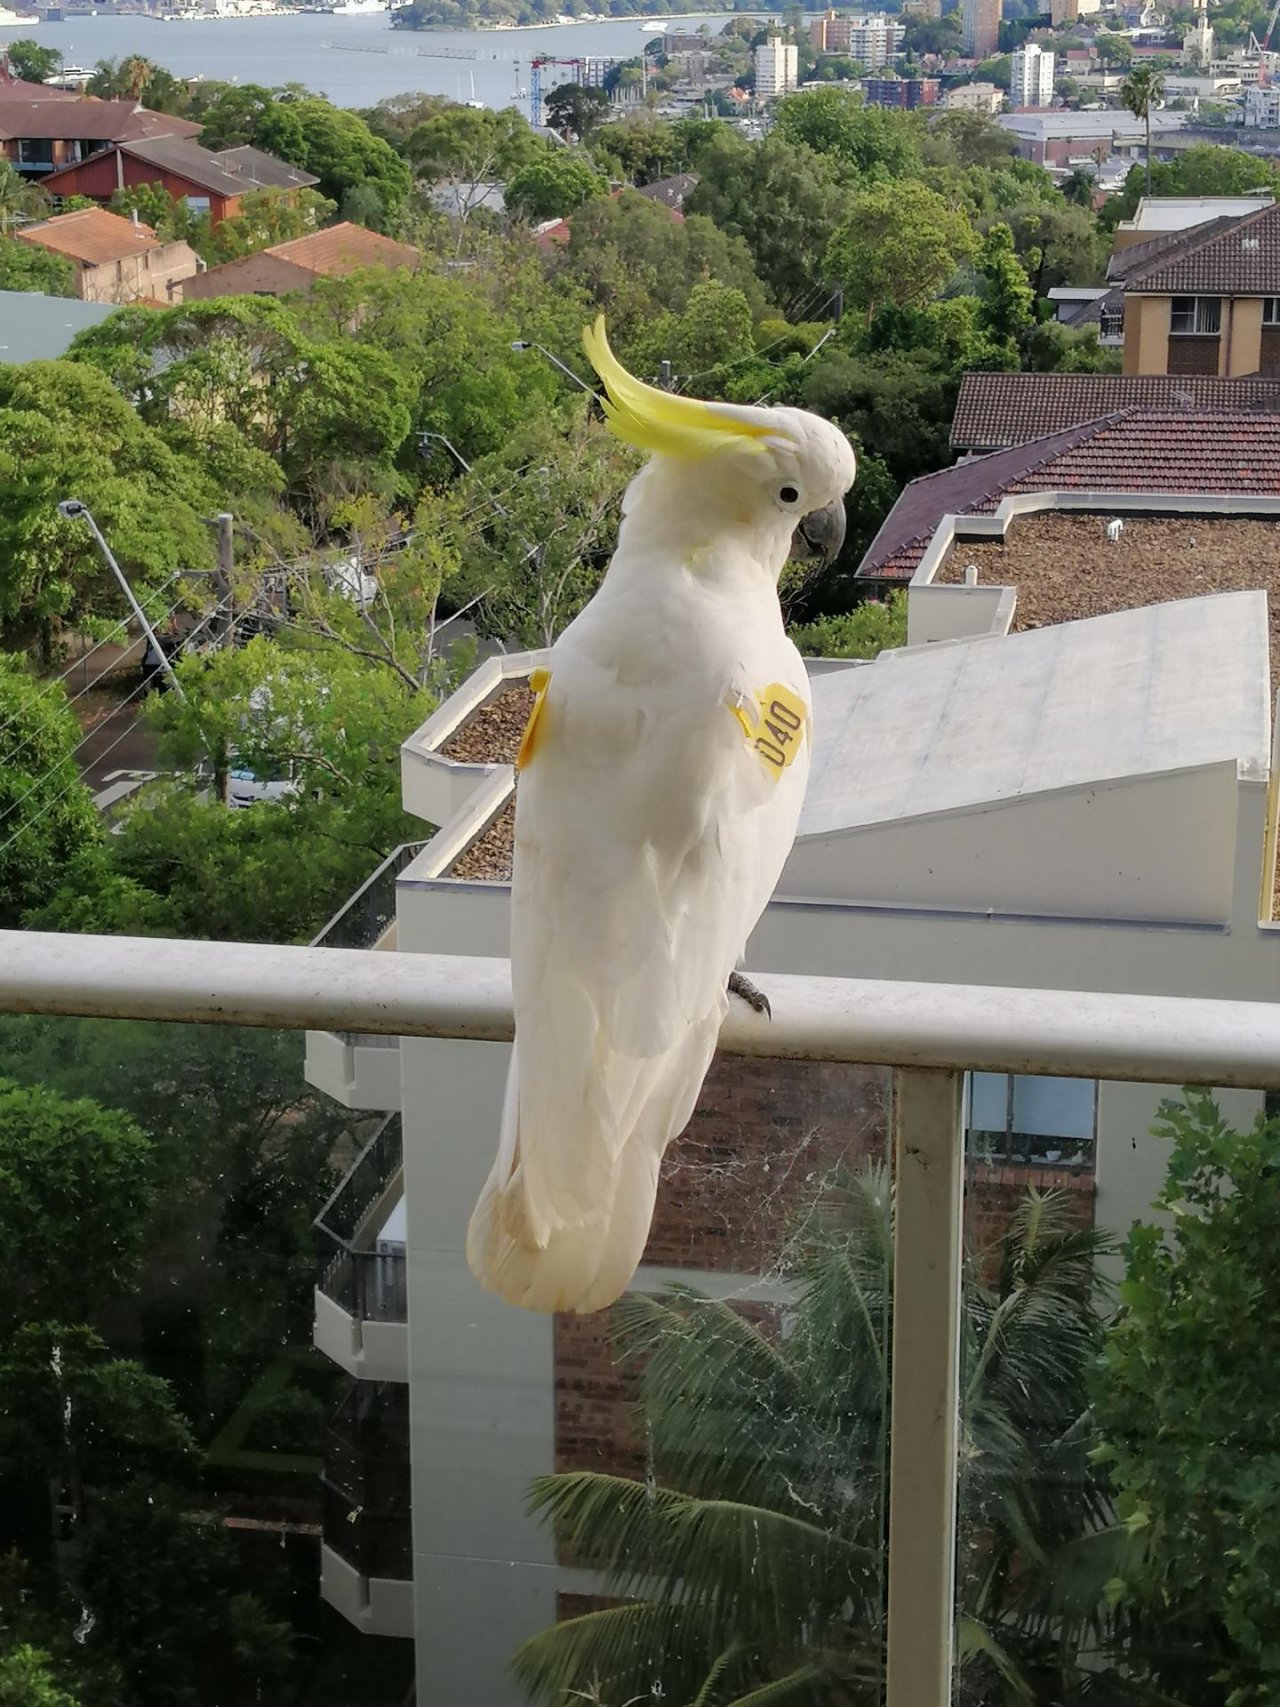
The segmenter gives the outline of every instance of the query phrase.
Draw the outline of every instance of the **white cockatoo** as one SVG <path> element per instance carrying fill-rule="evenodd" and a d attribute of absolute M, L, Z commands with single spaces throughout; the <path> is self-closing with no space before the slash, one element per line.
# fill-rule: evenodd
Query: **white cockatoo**
<path fill-rule="evenodd" d="M 843 495 L 855 478 L 854 452 L 834 424 L 804 411 L 705 402 L 666 393 L 633 379 L 611 353 L 600 318 L 583 341 L 608 396 L 604 408 L 614 435 L 653 454 L 625 493 L 617 548 L 597 594 L 554 644 L 546 670 L 534 672 L 535 703 L 519 756 L 512 897 L 511 957 L 516 1031 L 496 1162 L 470 1222 L 466 1254 L 476 1277 L 507 1300 L 533 1310 L 597 1311 L 616 1299 L 632 1279 L 647 1240 L 664 1149 L 691 1117 L 728 1005 L 728 984 L 791 849 L 805 789 L 812 738 L 806 668 L 784 630 L 776 583 L 796 539 L 833 557 L 844 536 Z"/>

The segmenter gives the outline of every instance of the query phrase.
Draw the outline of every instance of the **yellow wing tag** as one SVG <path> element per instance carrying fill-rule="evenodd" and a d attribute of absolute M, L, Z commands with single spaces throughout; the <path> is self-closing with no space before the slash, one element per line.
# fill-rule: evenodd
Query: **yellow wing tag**
<path fill-rule="evenodd" d="M 534 755 L 539 724 L 543 710 L 546 695 L 551 679 L 551 672 L 544 667 L 538 667 L 531 672 L 528 681 L 529 689 L 535 694 L 534 703 L 524 730 L 515 761 L 515 768 L 518 773 L 526 766 Z"/>
<path fill-rule="evenodd" d="M 768 769 L 777 777 L 788 768 L 803 743 L 807 725 L 807 712 L 803 701 L 789 688 L 775 682 L 760 690 L 754 702 L 734 703 L 731 708 L 747 739 Z"/>

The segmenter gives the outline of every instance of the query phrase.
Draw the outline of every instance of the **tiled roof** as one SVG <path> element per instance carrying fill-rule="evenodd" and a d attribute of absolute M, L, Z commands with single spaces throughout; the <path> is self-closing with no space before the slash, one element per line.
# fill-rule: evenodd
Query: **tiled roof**
<path fill-rule="evenodd" d="M 21 240 L 90 264 L 114 261 L 160 247 L 151 227 L 94 207 L 60 215 L 15 233 Z"/>
<path fill-rule="evenodd" d="M 673 211 L 680 212 L 687 197 L 698 184 L 698 176 L 685 173 L 663 179 L 637 188 L 636 193 L 643 197 L 657 202 Z"/>
<path fill-rule="evenodd" d="M 957 449 L 990 450 L 1012 446 L 1133 407 L 1238 413 L 1280 412 L 1280 379 L 1202 376 L 1008 373 L 984 372 L 963 375 L 951 430 L 951 445 Z"/>
<path fill-rule="evenodd" d="M 1005 496 L 1016 493 L 1069 489 L 1112 493 L 1188 493 L 1280 496 L 1280 415 L 1131 410 L 1009 450 L 977 458 L 908 484 L 858 567 L 859 578 L 909 581 L 944 514 L 991 514 Z"/>
<path fill-rule="evenodd" d="M 0 140 L 83 140 L 107 143 L 164 136 L 184 137 L 197 135 L 201 126 L 175 116 L 153 112 L 128 101 L 110 101 L 76 96 L 65 102 L 39 97 L 27 99 L 0 99 Z"/>
<path fill-rule="evenodd" d="M 1158 259 L 1166 262 L 1178 257 L 1198 244 L 1203 238 L 1215 235 L 1238 222 L 1239 216 L 1221 216 L 1184 229 L 1159 232 L 1143 241 L 1114 252 L 1108 260 L 1106 274 L 1108 282 L 1122 281 L 1144 269 Z"/>
<path fill-rule="evenodd" d="M 421 263 L 421 253 L 411 245 L 398 242 L 351 222 L 342 222 L 324 229 L 271 247 L 267 253 L 319 274 L 339 276 L 363 267 L 377 266 L 416 269 Z"/>
<path fill-rule="evenodd" d="M 1211 294 L 1264 296 L 1280 294 L 1280 205 L 1273 205 L 1240 219 L 1228 220 L 1225 229 L 1206 233 L 1170 253 L 1156 258 L 1150 265 L 1126 275 L 1126 289 L 1159 294 L 1206 292 Z"/>
<path fill-rule="evenodd" d="M 229 168 L 221 157 L 190 139 L 200 127 L 175 119 L 172 124 L 183 126 L 183 134 L 151 135 L 123 140 L 118 147 L 128 157 L 169 172 L 210 193 L 229 198 L 239 196 L 258 188 L 303 187 L 318 183 L 317 177 L 269 157 L 275 169 L 271 184 L 258 177 L 251 162 L 233 161 Z M 55 187 L 80 167 L 73 165 L 55 170 L 44 178 L 45 185 Z M 231 150 L 232 155 L 242 155 L 245 150 Z"/>
<path fill-rule="evenodd" d="M 291 189 L 309 186 L 318 180 L 293 165 L 249 144 L 215 151 L 214 157 L 224 169 L 248 180 L 254 188 L 274 188 Z"/>
<path fill-rule="evenodd" d="M 78 98 L 74 92 L 53 87 L 44 83 L 33 82 L 16 77 L 0 61 L 0 101 L 39 99 L 61 101 Z"/>

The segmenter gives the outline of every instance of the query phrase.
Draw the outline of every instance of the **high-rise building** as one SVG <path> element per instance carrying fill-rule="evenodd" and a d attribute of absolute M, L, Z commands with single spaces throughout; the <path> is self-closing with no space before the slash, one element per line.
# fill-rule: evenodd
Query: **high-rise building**
<path fill-rule="evenodd" d="M 981 60 L 991 57 L 997 52 L 1002 0 L 962 0 L 962 42 L 966 56 Z"/>
<path fill-rule="evenodd" d="M 910 109 L 937 104 L 939 97 L 939 81 L 932 79 L 891 77 L 868 78 L 863 86 L 866 104 L 892 108 Z"/>
<path fill-rule="evenodd" d="M 899 50 L 904 32 L 901 22 L 881 13 L 862 15 L 844 14 L 828 11 L 824 16 L 813 21 L 810 28 L 810 42 L 819 54 L 842 54 L 860 62 L 873 71 L 885 65 Z"/>
<path fill-rule="evenodd" d="M 1053 94 L 1055 54 L 1036 43 L 1027 42 L 1012 54 L 1011 69 L 1010 103 L 1013 108 L 1044 107 L 1051 105 Z"/>
<path fill-rule="evenodd" d="M 798 51 L 797 46 L 783 42 L 780 37 L 771 37 L 755 49 L 755 93 L 758 100 L 768 100 L 796 90 L 798 78 Z"/>

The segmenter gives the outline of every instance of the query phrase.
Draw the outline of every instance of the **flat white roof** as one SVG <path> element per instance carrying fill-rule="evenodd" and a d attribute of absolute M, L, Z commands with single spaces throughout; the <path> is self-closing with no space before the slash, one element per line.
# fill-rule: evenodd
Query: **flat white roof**
<path fill-rule="evenodd" d="M 1112 135 L 1137 136 L 1145 134 L 1144 122 L 1123 110 L 1109 109 L 1101 111 L 1068 111 L 1026 110 L 997 115 L 996 122 L 1016 134 L 1039 138 L 1059 137 L 1080 138 L 1095 136 L 1101 139 Z M 1152 114 L 1152 132 L 1181 128 L 1186 122 L 1187 114 L 1162 112 Z"/>
<path fill-rule="evenodd" d="M 1133 220 L 1120 222 L 1117 229 L 1156 232 L 1183 230 L 1204 222 L 1223 217 L 1243 217 L 1271 205 L 1273 198 L 1268 194 L 1253 196 L 1225 197 L 1153 197 L 1140 199 Z"/>
<path fill-rule="evenodd" d="M 1250 590 L 1160 604 L 1016 634 L 927 647 L 812 679 L 816 752 L 798 836 L 808 837 L 1105 781 L 1231 760 L 1254 778 L 1267 776 L 1270 752 L 1268 626 L 1266 593 Z"/>

